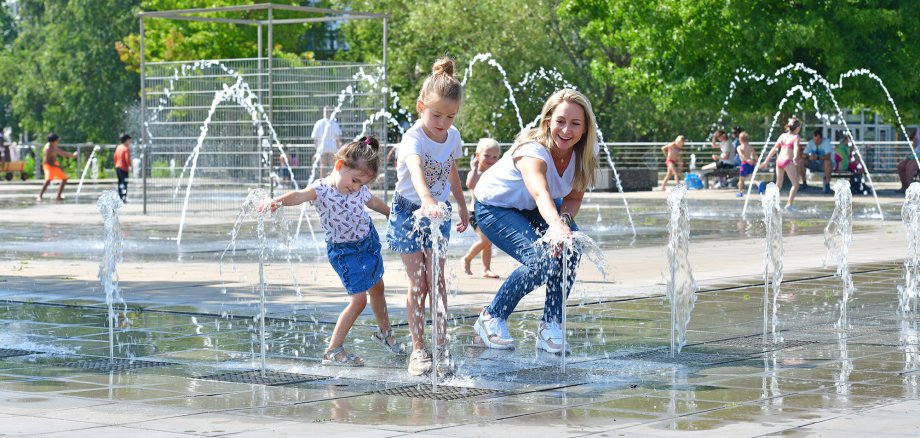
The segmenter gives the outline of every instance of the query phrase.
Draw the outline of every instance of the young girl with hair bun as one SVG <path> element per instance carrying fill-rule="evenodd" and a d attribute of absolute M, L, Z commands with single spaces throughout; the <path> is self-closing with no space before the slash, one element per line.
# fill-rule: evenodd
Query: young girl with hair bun
<path fill-rule="evenodd" d="M 461 233 L 467 228 L 469 217 L 455 161 L 462 156 L 460 133 L 452 124 L 459 111 L 462 98 L 462 86 L 454 76 L 454 62 L 446 57 L 437 60 L 422 87 L 417 101 L 418 121 L 406 132 L 398 146 L 396 187 L 386 239 L 390 249 L 400 254 L 409 280 L 406 312 L 413 343 L 408 369 L 410 375 L 420 375 L 430 372 L 432 367 L 432 355 L 425 344 L 425 302 L 435 309 L 440 305 L 447 310 L 443 260 L 433 261 L 430 217 L 444 219 L 439 230 L 444 242 L 449 238 L 451 205 L 448 198 L 452 193 L 456 201 L 460 220 L 455 229 Z M 453 369 L 446 346 L 446 314 L 438 319 L 438 330 L 436 367 L 438 374 L 451 374 Z M 441 291 L 439 305 L 429 295 L 432 288 L 428 280 L 435 262 L 440 264 L 437 288 Z M 414 227 L 416 211 L 423 217 L 418 228 Z M 439 207 L 440 202 L 446 204 L 446 210 Z"/>

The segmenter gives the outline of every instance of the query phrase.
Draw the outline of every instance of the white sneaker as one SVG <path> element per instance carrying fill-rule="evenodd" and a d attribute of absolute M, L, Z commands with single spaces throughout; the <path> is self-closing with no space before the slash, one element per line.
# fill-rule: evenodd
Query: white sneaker
<path fill-rule="evenodd" d="M 410 375 L 419 376 L 429 372 L 431 370 L 432 362 L 430 354 L 424 350 L 414 350 L 409 359 L 408 372 Z"/>
<path fill-rule="evenodd" d="M 563 350 L 563 334 L 560 324 L 556 322 L 547 323 L 541 322 L 537 332 L 536 349 L 558 354 Z M 565 344 L 566 353 L 571 352 L 567 343 Z"/>
<path fill-rule="evenodd" d="M 495 349 L 514 349 L 514 340 L 510 335 L 507 329 L 504 319 L 491 316 L 484 307 L 479 317 L 474 324 L 473 328 L 487 347 Z"/>

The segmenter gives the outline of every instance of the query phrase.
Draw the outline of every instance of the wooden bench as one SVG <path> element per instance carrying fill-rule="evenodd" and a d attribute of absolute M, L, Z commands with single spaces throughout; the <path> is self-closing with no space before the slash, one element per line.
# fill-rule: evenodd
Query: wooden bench
<path fill-rule="evenodd" d="M 25 171 L 25 162 L 21 161 L 14 161 L 12 162 L 0 162 L 0 175 L 4 175 L 6 181 L 10 181 L 14 178 L 14 174 L 19 174 L 21 180 L 25 181 L 27 178 Z"/>

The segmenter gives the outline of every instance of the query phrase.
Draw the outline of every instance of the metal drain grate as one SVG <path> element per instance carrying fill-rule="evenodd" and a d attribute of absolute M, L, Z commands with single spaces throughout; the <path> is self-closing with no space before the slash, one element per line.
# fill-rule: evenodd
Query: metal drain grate
<path fill-rule="evenodd" d="M 842 329 L 830 324 L 807 326 L 795 329 L 798 334 L 821 333 L 844 333 L 854 335 L 864 335 L 881 333 L 884 331 L 891 331 L 891 329 L 884 329 L 878 326 L 867 326 L 855 325 L 848 328 Z"/>
<path fill-rule="evenodd" d="M 60 364 L 60 366 L 74 368 L 105 372 L 118 371 L 123 371 L 163 366 L 177 365 L 176 363 L 155 361 L 137 360 L 133 360 L 121 358 L 113 359 L 82 360 Z"/>
<path fill-rule="evenodd" d="M 760 333 L 756 335 L 752 335 L 734 338 L 719 340 L 697 344 L 695 346 L 705 345 L 708 346 L 724 346 L 740 348 L 746 348 L 761 351 L 771 351 L 794 348 L 819 343 L 812 340 L 786 339 L 779 343 L 774 343 L 769 340 L 765 345 L 763 342 L 763 337 Z"/>
<path fill-rule="evenodd" d="M 432 391 L 432 385 L 421 384 L 423 385 L 406 386 L 384 389 L 370 392 L 370 394 L 378 394 L 407 397 L 446 401 L 495 395 L 503 392 L 501 391 L 490 389 L 470 387 L 438 386 L 436 393 Z"/>
<path fill-rule="evenodd" d="M 322 376 L 282 372 L 273 371 L 248 370 L 244 371 L 234 371 L 198 377 L 203 380 L 212 380 L 236 383 L 256 384 L 268 386 L 277 386 L 329 379 L 329 376 Z"/>
<path fill-rule="evenodd" d="M 27 350 L 13 349 L 0 348 L 0 358 L 5 358 L 23 356 L 31 355 L 36 354 L 41 354 L 40 352 Z"/>
<path fill-rule="evenodd" d="M 720 354 L 692 352 L 686 351 L 677 354 L 676 357 L 670 357 L 669 351 L 662 350 L 649 351 L 629 354 L 619 358 L 644 360 L 654 362 L 680 364 L 693 366 L 712 365 L 738 361 L 747 359 L 747 357 Z"/>

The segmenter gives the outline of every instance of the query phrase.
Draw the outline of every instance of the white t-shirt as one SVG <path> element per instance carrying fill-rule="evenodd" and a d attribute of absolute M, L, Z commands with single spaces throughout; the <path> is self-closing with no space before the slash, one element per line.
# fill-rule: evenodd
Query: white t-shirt
<path fill-rule="evenodd" d="M 522 174 L 515 164 L 514 159 L 520 157 L 532 157 L 544 161 L 547 165 L 547 172 L 546 177 L 551 198 L 558 199 L 567 196 L 571 191 L 577 165 L 577 156 L 573 157 L 561 176 L 557 171 L 550 153 L 544 146 L 535 142 L 529 142 L 522 145 L 512 152 L 506 152 L 498 162 L 482 175 L 474 190 L 475 197 L 482 203 L 487 205 L 524 210 L 532 210 L 537 208 L 536 203 L 524 183 Z"/>
<path fill-rule="evenodd" d="M 412 183 L 410 173 L 404 159 L 411 155 L 416 155 L 420 157 L 425 180 L 433 198 L 438 202 L 446 202 L 450 194 L 450 188 L 449 175 L 455 160 L 462 156 L 462 142 L 459 131 L 453 126 L 449 127 L 447 138 L 443 143 L 439 143 L 429 138 L 418 121 L 406 132 L 398 146 L 397 175 L 396 192 L 408 200 L 416 204 L 421 204 L 421 200 Z"/>
<path fill-rule="evenodd" d="M 726 159 L 719 160 L 725 164 L 735 165 L 735 149 L 732 145 L 731 141 L 727 140 L 726 141 L 718 142 L 722 155 L 726 155 Z"/>
<path fill-rule="evenodd" d="M 336 138 L 341 137 L 342 133 L 341 129 L 335 121 L 324 118 L 315 123 L 311 136 L 314 140 L 318 140 L 317 154 L 333 154 L 337 152 L 338 148 L 336 142 Z"/>
<path fill-rule="evenodd" d="M 326 234 L 327 242 L 338 243 L 358 241 L 366 237 L 370 230 L 371 220 L 364 207 L 371 198 L 371 194 L 367 186 L 362 186 L 360 190 L 354 193 L 344 194 L 323 179 L 316 180 L 308 186 L 316 191 L 317 197 L 313 204 L 320 217 L 320 222 Z"/>

